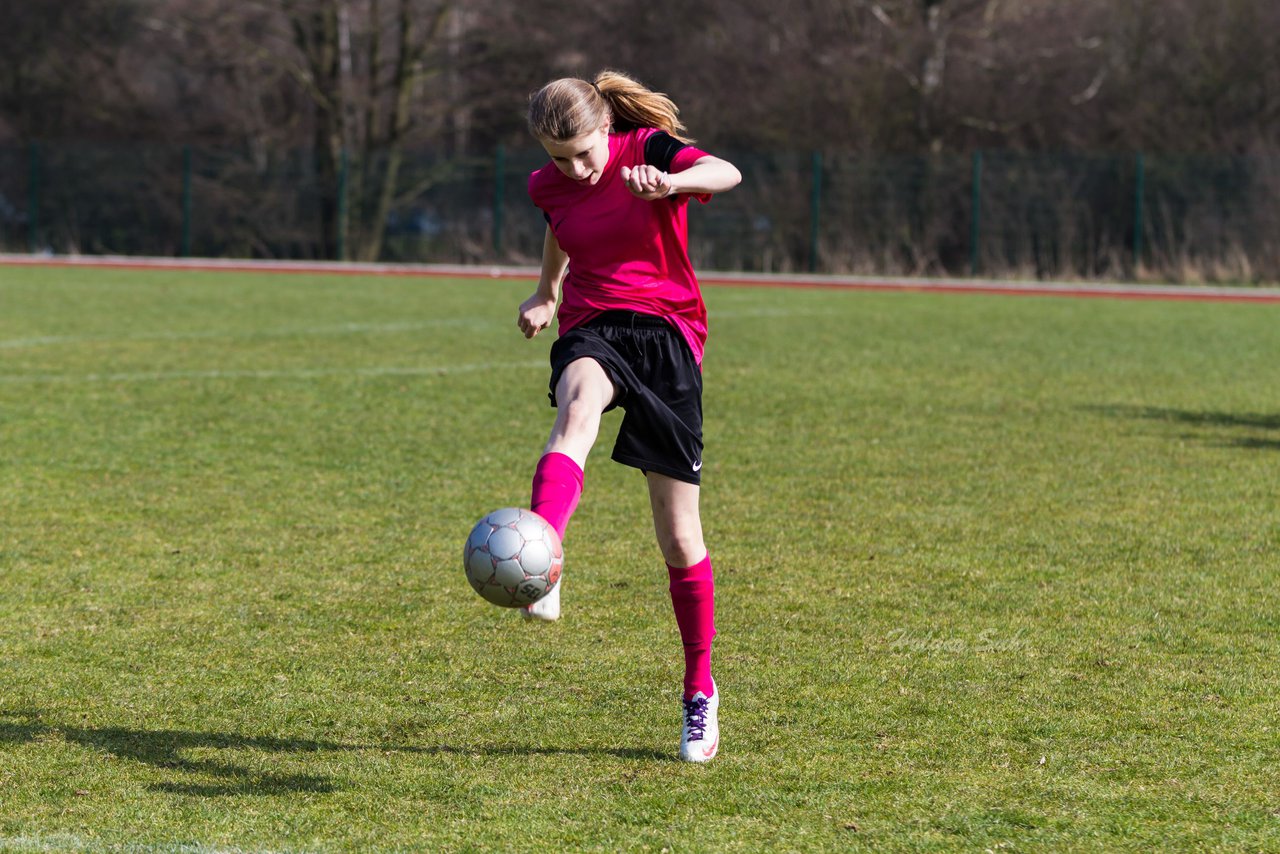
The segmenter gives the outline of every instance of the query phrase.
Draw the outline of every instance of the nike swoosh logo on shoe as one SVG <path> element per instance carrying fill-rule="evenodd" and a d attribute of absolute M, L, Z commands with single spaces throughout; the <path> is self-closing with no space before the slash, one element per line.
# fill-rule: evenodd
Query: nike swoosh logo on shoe
<path fill-rule="evenodd" d="M 718 748 L 718 735 L 716 741 L 709 747 L 704 749 L 702 753 L 705 758 L 709 758 L 715 755 Z"/>

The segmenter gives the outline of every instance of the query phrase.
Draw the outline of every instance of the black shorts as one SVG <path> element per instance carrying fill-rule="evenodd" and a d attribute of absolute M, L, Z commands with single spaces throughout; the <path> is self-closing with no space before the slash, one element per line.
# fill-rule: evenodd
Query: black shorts
<path fill-rule="evenodd" d="M 654 471 L 691 484 L 699 484 L 702 464 L 702 374 L 684 336 L 660 318 L 628 311 L 609 311 L 563 334 L 551 348 L 550 405 L 556 406 L 555 389 L 566 366 L 580 358 L 592 358 L 600 364 L 616 388 L 616 398 L 605 411 L 621 406 L 625 413 L 612 454 L 614 461 L 646 471 Z"/>

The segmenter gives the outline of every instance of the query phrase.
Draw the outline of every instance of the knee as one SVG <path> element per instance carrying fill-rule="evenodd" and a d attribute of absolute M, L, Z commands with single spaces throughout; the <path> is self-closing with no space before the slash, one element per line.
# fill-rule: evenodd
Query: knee
<path fill-rule="evenodd" d="M 700 562 L 707 554 L 701 531 L 696 528 L 677 528 L 659 535 L 659 546 L 667 563 L 671 566 L 679 568 L 688 567 Z"/>
<path fill-rule="evenodd" d="M 578 433 L 583 432 L 593 432 L 597 429 L 601 418 L 602 408 L 597 402 L 580 396 L 576 396 L 560 404 L 560 416 L 566 432 Z"/>

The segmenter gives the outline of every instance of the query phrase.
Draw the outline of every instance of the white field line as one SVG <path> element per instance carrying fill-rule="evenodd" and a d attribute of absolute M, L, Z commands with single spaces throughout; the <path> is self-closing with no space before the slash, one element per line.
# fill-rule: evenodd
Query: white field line
<path fill-rule="evenodd" d="M 0 384 L 10 385 L 140 383 L 192 380 L 304 380 L 337 377 L 381 378 L 386 377 L 431 377 L 506 369 L 548 368 L 545 360 L 513 362 L 494 362 L 439 366 L 427 366 L 276 370 L 215 370 L 95 373 L 78 375 L 46 374 L 18 375 L 0 375 Z"/>
<path fill-rule="evenodd" d="M 371 275 L 481 278 L 494 279 L 528 279 L 536 282 L 540 271 L 537 266 L 382 263 L 216 258 L 189 258 L 107 255 L 68 255 L 0 253 L 0 265 L 20 267 L 82 267 L 108 269 L 151 269 L 172 271 L 294 273 L 317 275 Z"/>
<path fill-rule="evenodd" d="M 0 836 L 0 852 L 90 852 L 94 854 L 274 854 L 264 849 L 246 849 L 235 847 L 212 846 L 195 843 L 149 844 L 112 844 L 71 834 L 58 833 L 47 835 L 36 835 Z"/>
<path fill-rule="evenodd" d="M 126 343 L 156 341 L 191 341 L 208 340 L 245 341 L 330 336 L 400 334 L 450 327 L 480 329 L 491 329 L 509 325 L 514 333 L 514 320 L 509 323 L 475 318 L 449 318 L 433 320 L 379 323 L 350 323 L 312 327 L 284 327 L 264 330 L 240 331 L 141 332 L 119 336 L 44 335 L 0 340 L 0 350 L 29 349 L 62 345 Z M 776 309 L 758 309 L 740 310 L 728 309 L 711 313 L 711 320 L 759 317 L 824 316 L 825 312 Z"/>
<path fill-rule="evenodd" d="M 19 349 L 68 344 L 156 341 L 217 340 L 245 340 L 325 336 L 394 334 L 423 331 L 444 327 L 476 328 L 498 326 L 497 322 L 478 319 L 451 318 L 425 321 L 382 323 L 349 323 L 326 326 L 296 328 L 288 327 L 250 331 L 236 331 L 144 332 L 120 336 L 87 336 L 65 335 L 35 336 L 22 338 L 0 339 L 0 349 Z M 510 325 L 514 329 L 516 324 L 512 321 Z"/>

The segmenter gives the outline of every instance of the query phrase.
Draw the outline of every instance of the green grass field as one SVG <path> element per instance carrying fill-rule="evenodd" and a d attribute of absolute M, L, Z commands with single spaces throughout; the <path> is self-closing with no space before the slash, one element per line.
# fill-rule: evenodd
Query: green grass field
<path fill-rule="evenodd" d="M 618 413 L 608 415 L 566 543 L 565 619 L 533 626 L 478 599 L 462 577 L 460 547 L 474 519 L 497 506 L 521 504 L 553 414 L 545 399 L 547 336 L 524 342 L 513 317 L 530 284 L 492 281 L 0 268 L 0 851 L 650 850 L 655 851 L 1108 851 L 1280 849 L 1280 599 L 1276 584 L 1280 550 L 1280 306 L 712 287 L 703 514 L 717 569 L 722 754 L 707 768 L 678 763 L 680 649 L 641 475 L 608 461 Z"/>

